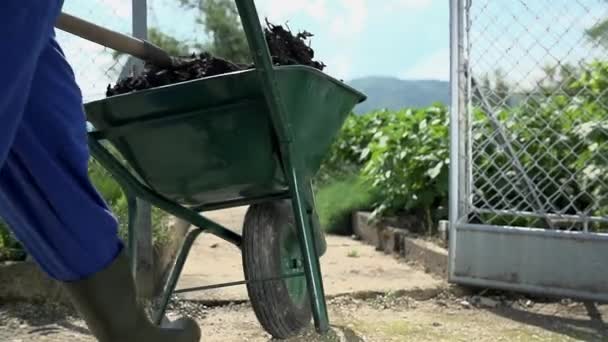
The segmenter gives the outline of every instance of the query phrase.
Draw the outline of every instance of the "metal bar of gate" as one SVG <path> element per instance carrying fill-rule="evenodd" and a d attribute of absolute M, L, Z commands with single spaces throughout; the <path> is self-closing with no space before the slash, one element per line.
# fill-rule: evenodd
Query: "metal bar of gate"
<path fill-rule="evenodd" d="M 518 157 L 506 133 L 502 124 L 497 117 L 495 112 L 492 108 L 484 94 L 480 89 L 472 76 L 471 75 L 472 83 L 472 87 L 476 93 L 480 100 L 485 113 L 490 120 L 491 124 L 498 134 L 499 143 L 503 144 L 508 155 L 512 158 L 515 168 L 522 178 L 524 183 L 533 199 L 536 205 L 536 210 L 541 213 L 546 213 L 545 209 L 541 201 L 536 188 L 533 182 L 528 176 L 526 171 Z M 553 222 L 548 217 L 544 216 L 545 221 L 550 228 L 554 228 Z"/>
<path fill-rule="evenodd" d="M 544 219 L 542 218 L 551 219 L 555 224 L 556 221 L 573 222 L 605 223 L 608 223 L 608 217 L 594 216 L 587 216 L 563 214 L 552 213 L 548 213 L 544 214 L 518 210 L 510 210 L 488 209 L 473 207 L 472 210 L 477 213 L 498 215 L 509 216 L 513 216 L 513 215 L 522 217 Z"/>
<path fill-rule="evenodd" d="M 459 218 L 459 200 L 460 196 L 459 181 L 459 172 L 460 164 L 459 151 L 460 147 L 459 140 L 459 125 L 461 109 L 461 98 L 460 77 L 462 54 L 462 15 L 461 10 L 462 0 L 450 0 L 450 70 L 451 101 L 450 116 L 450 156 L 449 179 L 449 247 L 448 251 L 449 255 L 448 269 L 452 270 L 454 266 L 454 254 L 456 247 L 456 239 L 454 238 L 456 231 L 456 225 Z M 452 274 L 451 271 L 448 273 L 450 278 Z"/>

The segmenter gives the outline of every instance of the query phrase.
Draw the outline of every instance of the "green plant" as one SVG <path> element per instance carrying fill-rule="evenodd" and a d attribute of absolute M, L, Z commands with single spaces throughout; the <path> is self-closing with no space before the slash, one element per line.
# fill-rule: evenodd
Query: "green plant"
<path fill-rule="evenodd" d="M 344 235 L 348 235 L 352 234 L 351 227 L 351 215 L 354 211 L 361 210 L 369 210 L 373 209 L 373 203 L 377 200 L 377 195 L 372 188 L 370 184 L 360 177 L 356 175 L 351 175 L 347 177 L 334 180 L 321 186 L 316 192 L 316 204 L 319 215 L 321 225 L 326 232 L 333 234 Z"/>
<path fill-rule="evenodd" d="M 10 231 L 8 225 L 0 217 L 0 261 L 11 260 L 23 260 L 26 256 L 22 246 L 21 245 L 18 240 L 16 240 Z"/>
<path fill-rule="evenodd" d="M 608 104 L 608 62 L 596 61 L 578 67 L 564 66 L 557 77 L 530 92 L 526 100 L 514 105 L 498 105 L 495 114 L 527 176 L 533 181 L 546 208 L 556 208 L 565 214 L 587 213 L 603 217 L 608 214 L 608 200 L 605 195 L 608 176 L 608 122 L 605 115 Z M 363 170 L 363 174 L 380 196 L 373 213 L 376 217 L 413 211 L 423 213 L 429 225 L 440 216 L 445 214 L 434 210 L 445 206 L 447 200 L 449 157 L 448 120 L 447 109 L 440 104 L 427 108 L 373 113 L 368 117 L 352 117 L 333 148 L 329 166 L 352 163 Z M 473 161 L 476 173 L 485 177 L 474 177 L 476 190 L 474 200 L 484 200 L 473 204 L 496 208 L 535 211 L 539 210 L 526 192 L 523 176 L 514 164 L 513 157 L 502 142 L 486 108 L 475 103 L 472 124 Z M 492 223 L 541 226 L 547 222 L 532 218 L 485 215 L 483 219 Z"/>
<path fill-rule="evenodd" d="M 361 169 L 369 160 L 371 156 L 369 148 L 370 143 L 378 133 L 381 127 L 385 125 L 390 112 L 383 110 L 361 115 L 351 114 L 346 120 L 335 141 L 326 157 L 316 178 L 319 183 L 325 183 L 334 181 L 336 179 L 345 178 L 351 175 L 359 173 Z"/>
<path fill-rule="evenodd" d="M 126 195 L 118 184 L 111 176 L 96 160 L 92 159 L 89 165 L 89 175 L 94 185 L 111 208 L 119 223 L 119 235 L 125 242 L 128 235 L 128 203 Z M 167 224 L 168 214 L 157 208 L 152 207 L 152 231 L 153 241 L 156 245 L 164 243 L 168 238 L 168 231 Z"/>
<path fill-rule="evenodd" d="M 364 169 L 363 174 L 381 196 L 374 211 L 373 216 L 389 214 L 395 214 L 416 209 L 422 209 L 430 221 L 432 209 L 445 204 L 447 198 L 449 157 L 447 108 L 438 104 L 427 108 L 419 109 L 412 109 L 385 113 L 384 125 L 378 129 L 368 147 L 371 157 Z"/>

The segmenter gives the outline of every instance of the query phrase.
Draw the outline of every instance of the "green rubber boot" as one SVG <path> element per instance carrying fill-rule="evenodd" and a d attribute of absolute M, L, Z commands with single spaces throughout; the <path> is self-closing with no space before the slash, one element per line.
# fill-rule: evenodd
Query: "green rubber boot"
<path fill-rule="evenodd" d="M 194 320 L 186 318 L 180 319 L 166 326 L 158 327 L 151 322 L 142 307 L 137 303 L 135 287 L 128 260 L 124 254 L 120 254 L 110 266 L 87 279 L 77 282 L 63 283 L 75 306 L 85 320 L 92 334 L 101 342 L 199 342 L 201 337 L 200 329 Z"/>

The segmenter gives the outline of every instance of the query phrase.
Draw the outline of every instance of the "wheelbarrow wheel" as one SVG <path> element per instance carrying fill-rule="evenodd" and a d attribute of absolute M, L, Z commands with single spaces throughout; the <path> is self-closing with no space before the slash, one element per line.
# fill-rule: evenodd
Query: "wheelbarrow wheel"
<path fill-rule="evenodd" d="M 265 330 L 276 338 L 283 339 L 295 336 L 310 324 L 312 315 L 306 281 L 304 275 L 293 277 L 293 275 L 303 272 L 302 259 L 296 232 L 293 211 L 289 201 L 274 202 L 252 205 L 248 210 L 245 217 L 243 232 L 243 264 L 246 280 L 273 279 L 269 281 L 248 283 L 247 288 L 252 306 L 258 320 Z M 278 279 L 290 275 L 290 278 Z"/>

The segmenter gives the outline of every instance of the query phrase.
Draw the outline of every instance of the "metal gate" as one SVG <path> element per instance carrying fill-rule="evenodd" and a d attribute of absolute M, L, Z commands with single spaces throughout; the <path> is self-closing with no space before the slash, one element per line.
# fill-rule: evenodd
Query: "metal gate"
<path fill-rule="evenodd" d="M 455 283 L 601 301 L 608 301 L 608 152 L 608 0 L 451 0 L 451 134 L 449 280 Z"/>

